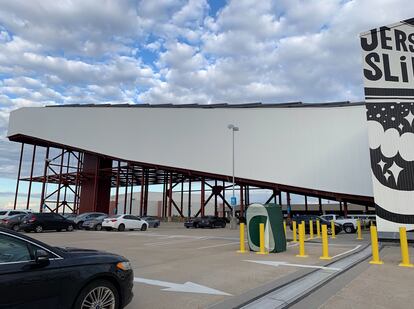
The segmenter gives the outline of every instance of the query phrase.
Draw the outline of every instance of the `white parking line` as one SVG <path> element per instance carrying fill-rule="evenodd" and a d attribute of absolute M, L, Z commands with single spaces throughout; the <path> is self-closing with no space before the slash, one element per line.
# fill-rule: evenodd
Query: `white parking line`
<path fill-rule="evenodd" d="M 361 246 L 362 245 L 358 245 L 354 248 L 349 250 L 342 253 L 336 255 L 331 258 L 335 258 L 346 254 L 356 250 L 360 248 Z"/>
<path fill-rule="evenodd" d="M 171 241 L 165 242 L 167 241 L 161 242 L 156 242 L 146 243 L 143 245 L 148 246 L 157 246 L 172 245 L 181 243 L 185 243 L 200 240 L 204 240 L 209 239 L 206 237 L 199 237 L 195 239 L 183 239 L 175 241 Z"/>
<path fill-rule="evenodd" d="M 204 249 L 219 247 L 224 246 L 236 244 L 239 244 L 239 242 L 232 242 L 228 243 L 215 245 L 207 246 L 197 248 L 195 248 L 199 250 Z"/>

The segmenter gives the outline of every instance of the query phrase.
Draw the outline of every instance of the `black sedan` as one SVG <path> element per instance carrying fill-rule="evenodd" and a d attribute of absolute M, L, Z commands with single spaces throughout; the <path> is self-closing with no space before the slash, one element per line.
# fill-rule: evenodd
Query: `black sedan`
<path fill-rule="evenodd" d="M 193 227 L 194 228 L 202 228 L 206 227 L 211 228 L 219 227 L 224 228 L 226 225 L 226 220 L 227 219 L 214 216 L 203 216 L 205 217 L 191 219 L 185 222 L 184 225 L 187 228 Z"/>
<path fill-rule="evenodd" d="M 11 229 L 15 231 L 18 231 L 20 228 L 20 224 L 22 223 L 24 216 L 25 218 L 27 214 L 16 214 L 18 215 L 14 215 L 1 219 L 0 220 L 0 227 L 3 227 Z"/>
<path fill-rule="evenodd" d="M 20 225 L 20 229 L 26 232 L 34 231 L 39 233 L 45 230 L 51 230 L 62 231 L 60 230 L 73 231 L 75 226 L 73 221 L 69 220 L 58 214 L 54 213 L 33 213 L 26 216 L 23 221 Z"/>
<path fill-rule="evenodd" d="M 132 290 L 133 284 L 133 273 L 129 261 L 118 255 L 99 251 L 83 249 L 51 247 L 43 243 L 21 234 L 6 229 L 0 228 L 0 283 L 1 289 L 0 308 L 18 309 L 29 308 L 77 309 L 98 308 L 123 308 L 130 302 L 133 296 Z"/>

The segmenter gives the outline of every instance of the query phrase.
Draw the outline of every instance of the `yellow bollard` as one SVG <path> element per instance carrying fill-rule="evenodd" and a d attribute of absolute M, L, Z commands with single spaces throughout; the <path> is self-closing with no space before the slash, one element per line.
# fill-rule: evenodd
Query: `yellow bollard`
<path fill-rule="evenodd" d="M 255 253 L 257 254 L 268 254 L 265 249 L 265 227 L 264 223 L 260 223 L 259 227 L 260 229 L 260 251 L 258 252 Z"/>
<path fill-rule="evenodd" d="M 357 240 L 361 240 L 363 239 L 362 236 L 361 223 L 359 219 L 357 221 Z"/>
<path fill-rule="evenodd" d="M 245 225 L 244 223 L 240 223 L 240 250 L 236 251 L 239 253 L 246 253 L 247 251 L 245 249 Z"/>
<path fill-rule="evenodd" d="M 295 256 L 298 257 L 307 257 L 309 256 L 305 254 L 305 224 L 303 223 L 299 225 L 299 254 Z"/>
<path fill-rule="evenodd" d="M 285 237 L 286 239 L 286 222 L 284 219 L 283 223 L 284 229 Z"/>
<path fill-rule="evenodd" d="M 320 224 L 320 220 L 316 220 L 317 237 L 318 238 L 322 237 L 321 236 Z"/>
<path fill-rule="evenodd" d="M 335 225 L 334 220 L 331 220 L 331 238 L 334 239 L 336 238 L 335 231 Z"/>
<path fill-rule="evenodd" d="M 401 227 L 399 228 L 400 236 L 400 243 L 401 249 L 402 261 L 399 265 L 399 266 L 406 267 L 414 267 L 414 265 L 410 263 L 410 258 L 408 248 L 408 243 L 407 239 L 406 228 L 405 227 Z"/>
<path fill-rule="evenodd" d="M 322 256 L 319 258 L 323 260 L 328 260 L 333 259 L 329 256 L 328 241 L 327 225 L 323 224 L 322 227 Z"/>
<path fill-rule="evenodd" d="M 383 264 L 383 261 L 380 260 L 379 254 L 378 239 L 377 234 L 377 230 L 376 226 L 372 226 L 370 227 L 371 237 L 372 257 L 372 260 L 368 263 L 372 264 L 376 264 L 378 265 Z"/>
<path fill-rule="evenodd" d="M 313 239 L 314 238 L 313 225 L 313 220 L 310 220 L 309 223 L 310 233 L 310 235 L 309 239 Z"/>
<path fill-rule="evenodd" d="M 292 242 L 297 242 L 297 225 L 296 221 L 292 221 L 292 228 L 293 238 Z"/>

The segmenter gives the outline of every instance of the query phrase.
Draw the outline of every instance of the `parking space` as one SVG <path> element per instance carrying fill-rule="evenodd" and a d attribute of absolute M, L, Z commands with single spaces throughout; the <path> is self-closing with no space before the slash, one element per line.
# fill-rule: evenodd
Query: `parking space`
<path fill-rule="evenodd" d="M 52 245 L 77 247 L 104 250 L 126 256 L 132 263 L 136 279 L 133 302 L 127 308 L 197 308 L 206 307 L 232 297 L 236 297 L 246 292 L 277 280 L 302 269 L 325 267 L 331 261 L 320 261 L 321 245 L 319 240 L 308 240 L 306 244 L 307 258 L 297 258 L 298 248 L 297 243 L 288 242 L 287 252 L 265 255 L 258 255 L 252 252 L 243 254 L 237 253 L 239 242 L 239 231 L 227 229 L 184 229 L 182 224 L 166 223 L 159 228 L 146 231 L 105 232 L 85 231 L 33 234 L 29 235 Z M 365 241 L 357 242 L 355 234 L 341 234 L 334 240 L 330 240 L 330 255 L 338 258 L 359 248 Z M 288 231 L 288 238 L 292 232 Z"/>

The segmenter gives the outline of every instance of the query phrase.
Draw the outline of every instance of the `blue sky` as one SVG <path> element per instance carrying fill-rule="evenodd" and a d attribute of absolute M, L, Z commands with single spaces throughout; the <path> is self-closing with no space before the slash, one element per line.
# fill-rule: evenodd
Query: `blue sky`
<path fill-rule="evenodd" d="M 355 101 L 362 100 L 361 56 L 358 37 L 360 32 L 382 25 L 412 17 L 413 0 L 357 0 L 353 1 L 333 0 L 261 0 L 213 1 L 201 0 L 113 1 L 91 0 L 56 1 L 52 0 L 0 0 L 0 207 L 10 203 L 16 175 L 19 146 L 6 140 L 9 112 L 23 106 L 42 106 L 50 104 L 89 103 L 160 103 L 271 102 L 302 101 L 306 102 Z"/>

